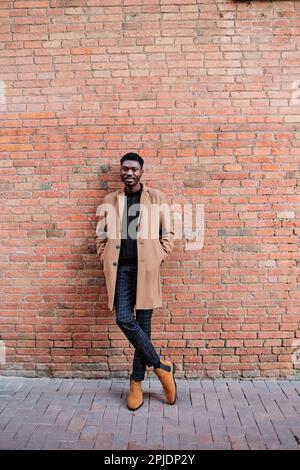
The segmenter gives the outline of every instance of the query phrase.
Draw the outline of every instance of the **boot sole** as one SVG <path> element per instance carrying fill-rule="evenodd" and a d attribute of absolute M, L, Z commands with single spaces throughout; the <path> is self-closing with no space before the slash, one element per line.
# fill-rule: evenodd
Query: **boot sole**
<path fill-rule="evenodd" d="M 141 409 L 142 404 L 143 406 L 144 401 L 136 408 L 130 408 L 127 404 L 127 408 L 131 411 L 134 411 L 139 409 L 140 407 Z"/>
<path fill-rule="evenodd" d="M 173 368 L 172 374 L 174 383 L 175 385 L 175 398 L 173 402 L 168 404 L 173 405 L 176 401 L 177 398 L 178 400 L 177 385 L 175 379 L 176 366 L 175 363 L 172 362 Z"/>

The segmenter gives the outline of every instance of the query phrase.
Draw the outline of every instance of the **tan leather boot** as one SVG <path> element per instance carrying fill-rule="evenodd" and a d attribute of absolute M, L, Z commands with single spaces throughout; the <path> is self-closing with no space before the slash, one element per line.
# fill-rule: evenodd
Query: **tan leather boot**
<path fill-rule="evenodd" d="M 128 408 L 132 411 L 136 410 L 142 406 L 143 404 L 143 396 L 142 392 L 141 381 L 139 381 L 132 379 L 130 382 L 130 389 L 127 400 L 127 404 Z"/>
<path fill-rule="evenodd" d="M 175 376 L 176 367 L 174 363 L 170 361 L 166 360 L 160 360 L 160 364 L 166 368 L 159 367 L 154 370 L 160 381 L 163 387 L 166 402 L 171 405 L 173 405 L 178 397 L 177 394 L 177 388 L 174 376 Z"/>

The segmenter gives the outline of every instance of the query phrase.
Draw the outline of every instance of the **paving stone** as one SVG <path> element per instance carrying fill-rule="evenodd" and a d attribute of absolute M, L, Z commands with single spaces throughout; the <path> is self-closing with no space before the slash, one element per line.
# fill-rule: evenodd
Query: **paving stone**
<path fill-rule="evenodd" d="M 42 448 L 42 450 L 57 450 L 60 448 L 61 442 L 61 441 L 53 439 L 55 438 L 53 437 L 49 436 L 51 437 L 47 437 L 45 442 Z"/>
<path fill-rule="evenodd" d="M 146 442 L 145 440 L 141 440 L 137 438 L 136 439 L 128 441 L 127 451 L 128 450 L 145 450 L 146 448 Z"/>
<path fill-rule="evenodd" d="M 92 426 L 86 425 L 82 430 L 80 436 L 80 440 L 90 440 L 94 441 L 96 439 L 98 432 L 98 427 L 96 426 Z"/>
<path fill-rule="evenodd" d="M 59 449 L 62 450 L 92 450 L 94 447 L 94 442 L 83 441 L 77 442 L 79 441 L 73 442 L 61 442 L 60 445 Z"/>
<path fill-rule="evenodd" d="M 69 432 L 76 433 L 76 432 L 80 433 L 82 430 L 84 426 L 86 419 L 74 416 L 71 420 L 67 428 L 68 433 Z"/>
<path fill-rule="evenodd" d="M 156 379 L 149 378 L 143 382 L 144 404 L 140 409 L 133 412 L 127 409 L 128 380 L 23 378 L 19 377 L 0 377 L 0 449 L 99 449 L 122 450 L 147 449 L 151 450 L 222 449 L 244 450 L 249 449 L 295 449 L 300 450 L 300 381 L 295 380 L 255 379 L 177 380 L 179 399 L 173 406 L 166 404 L 160 382 Z"/>
<path fill-rule="evenodd" d="M 177 433 L 168 432 L 163 435 L 163 449 L 166 450 L 175 450 L 180 448 L 180 443 L 179 434 Z"/>
<path fill-rule="evenodd" d="M 100 432 L 99 432 L 96 440 L 94 448 L 96 449 L 103 450 L 109 450 L 114 448 L 112 446 L 113 442 L 114 434 L 110 432 L 106 432 L 102 431 Z"/>

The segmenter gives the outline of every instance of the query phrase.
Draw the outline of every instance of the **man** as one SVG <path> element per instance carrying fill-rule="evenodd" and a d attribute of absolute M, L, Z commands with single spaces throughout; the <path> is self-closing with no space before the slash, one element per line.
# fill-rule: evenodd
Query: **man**
<path fill-rule="evenodd" d="M 174 247 L 174 232 L 172 220 L 165 195 L 159 190 L 151 188 L 140 182 L 143 172 L 144 159 L 138 154 L 131 152 L 123 156 L 120 161 L 121 166 L 120 173 L 121 179 L 125 185 L 123 189 L 115 191 L 106 195 L 101 207 L 102 211 L 97 227 L 95 236 L 98 256 L 103 263 L 103 268 L 105 276 L 108 295 L 108 306 L 110 310 L 116 309 L 116 322 L 135 349 L 132 373 L 130 377 L 130 390 L 127 400 L 127 405 L 130 410 L 135 410 L 141 407 L 143 403 L 142 383 L 147 366 L 153 366 L 155 372 L 162 384 L 167 404 L 174 404 L 177 397 L 177 389 L 175 379 L 175 364 L 168 360 L 164 360 L 160 358 L 151 342 L 151 321 L 153 309 L 162 306 L 162 297 L 160 273 L 160 267 Z"/>

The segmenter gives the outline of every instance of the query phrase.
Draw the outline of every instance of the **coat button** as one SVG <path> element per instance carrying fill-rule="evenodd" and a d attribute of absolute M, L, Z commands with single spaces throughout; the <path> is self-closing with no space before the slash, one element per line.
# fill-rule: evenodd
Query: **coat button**
<path fill-rule="evenodd" d="M 119 249 L 120 247 L 120 245 L 116 245 L 116 248 Z"/>
<path fill-rule="evenodd" d="M 116 266 L 117 264 L 117 262 L 113 262 L 113 266 Z"/>

